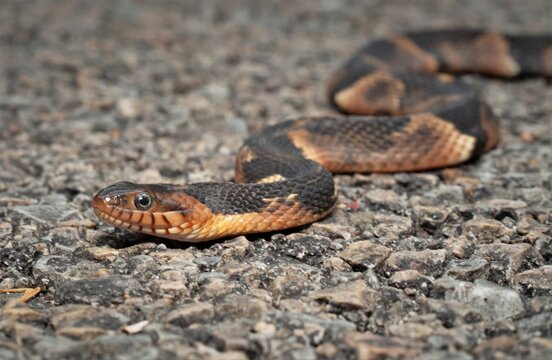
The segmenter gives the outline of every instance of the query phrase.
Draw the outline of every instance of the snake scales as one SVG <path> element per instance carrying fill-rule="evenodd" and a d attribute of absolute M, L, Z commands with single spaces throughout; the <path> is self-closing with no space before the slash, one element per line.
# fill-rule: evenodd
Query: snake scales
<path fill-rule="evenodd" d="M 472 72 L 507 78 L 528 75 L 552 76 L 552 35 L 514 36 L 476 30 L 447 30 L 415 33 L 372 41 L 359 51 L 331 77 L 328 88 L 328 97 L 331 104 L 347 116 L 325 117 L 302 117 L 265 128 L 248 138 L 239 151 L 236 162 L 235 183 L 199 183 L 186 185 L 117 183 L 98 191 L 93 200 L 93 206 L 98 218 L 112 225 L 162 237 L 191 242 L 199 242 L 233 235 L 280 230 L 313 222 L 329 214 L 337 201 L 332 173 L 420 171 L 456 165 L 475 158 L 494 147 L 499 139 L 498 120 L 476 91 L 461 81 L 443 73 Z"/>

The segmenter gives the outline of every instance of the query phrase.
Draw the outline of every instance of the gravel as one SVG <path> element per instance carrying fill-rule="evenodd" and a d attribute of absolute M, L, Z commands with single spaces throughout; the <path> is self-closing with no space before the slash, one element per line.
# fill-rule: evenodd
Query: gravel
<path fill-rule="evenodd" d="M 90 200 L 97 189 L 119 180 L 177 183 L 232 180 L 235 151 L 250 132 L 289 117 L 331 113 L 324 98 L 324 82 L 332 71 L 368 38 L 415 29 L 450 27 L 482 27 L 518 33 L 550 32 L 550 1 L 489 0 L 365 1 L 193 1 L 4 1 L 0 15 L 0 288 L 41 287 L 41 293 L 27 303 L 16 303 L 18 294 L 0 294 L 0 359 L 381 359 L 544 359 L 552 350 L 552 201 L 550 176 L 552 97 L 549 83 L 539 77 L 508 81 L 465 74 L 461 76 L 480 91 L 502 120 L 500 146 L 476 161 L 456 168 L 422 173 L 338 175 L 339 205 L 332 215 L 317 224 L 276 234 L 263 234 L 192 245 L 131 233 L 101 224 L 91 211 Z"/>

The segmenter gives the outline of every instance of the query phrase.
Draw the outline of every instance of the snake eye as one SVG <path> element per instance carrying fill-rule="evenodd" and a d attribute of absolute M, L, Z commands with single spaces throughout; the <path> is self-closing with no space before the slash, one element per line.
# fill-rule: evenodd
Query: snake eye
<path fill-rule="evenodd" d="M 134 200 L 134 204 L 137 209 L 144 211 L 148 210 L 152 206 L 153 202 L 151 195 L 145 192 L 136 195 Z"/>

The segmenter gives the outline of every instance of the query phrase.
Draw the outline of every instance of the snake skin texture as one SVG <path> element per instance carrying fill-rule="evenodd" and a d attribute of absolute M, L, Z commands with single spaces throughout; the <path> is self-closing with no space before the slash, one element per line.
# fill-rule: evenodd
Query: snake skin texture
<path fill-rule="evenodd" d="M 186 185 L 118 183 L 98 191 L 92 204 L 99 218 L 112 225 L 181 241 L 198 242 L 241 234 L 282 230 L 316 221 L 330 213 L 336 202 L 336 191 L 331 173 L 420 171 L 457 165 L 476 158 L 495 147 L 499 140 L 498 119 L 473 88 L 450 75 L 456 73 L 472 72 L 497 77 L 510 78 L 529 75 L 552 77 L 552 35 L 518 36 L 475 30 L 445 30 L 413 33 L 372 41 L 354 55 L 330 78 L 327 93 L 330 104 L 346 116 L 324 117 L 301 117 L 262 129 L 248 138 L 237 154 L 235 183 L 199 183 Z"/>

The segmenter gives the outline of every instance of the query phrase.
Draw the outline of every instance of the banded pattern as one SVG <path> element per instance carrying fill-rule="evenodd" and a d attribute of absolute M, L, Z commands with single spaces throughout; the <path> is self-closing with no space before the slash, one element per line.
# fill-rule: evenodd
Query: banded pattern
<path fill-rule="evenodd" d="M 507 78 L 523 75 L 538 75 L 552 77 L 552 35 L 526 36 L 512 36 L 476 30 L 445 30 L 447 31 L 420 32 L 373 41 L 360 50 L 331 77 L 327 92 L 330 103 L 339 111 L 350 116 L 322 117 L 302 117 L 262 129 L 247 139 L 239 151 L 236 161 L 235 183 L 202 183 L 183 185 L 118 183 L 103 189 L 94 196 L 93 206 L 98 217 L 107 223 L 132 230 L 184 241 L 197 242 L 234 235 L 279 230 L 310 223 L 328 215 L 336 201 L 336 193 L 331 173 L 418 171 L 456 165 L 479 156 L 494 147 L 499 141 L 498 120 L 473 88 L 445 73 L 473 72 Z"/>

